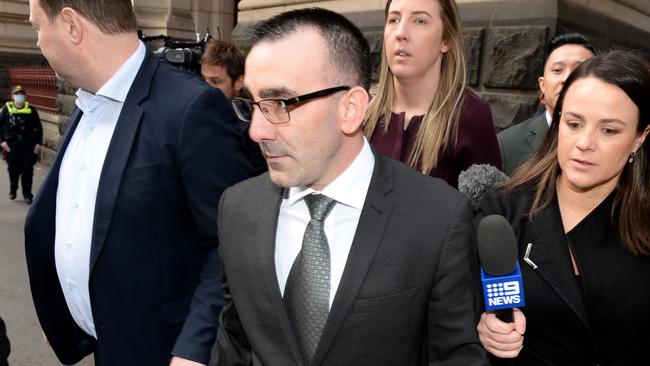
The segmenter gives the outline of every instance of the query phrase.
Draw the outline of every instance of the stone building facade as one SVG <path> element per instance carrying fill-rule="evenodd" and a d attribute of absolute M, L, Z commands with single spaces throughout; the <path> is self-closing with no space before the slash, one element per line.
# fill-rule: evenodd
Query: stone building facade
<path fill-rule="evenodd" d="M 491 105 L 495 127 L 499 130 L 526 119 L 538 106 L 537 77 L 542 74 L 547 44 L 554 35 L 576 30 L 588 36 L 600 51 L 615 48 L 635 49 L 650 56 L 650 0 L 457 0 L 464 26 L 464 47 L 468 63 L 469 85 Z M 385 0 L 132 0 L 140 27 L 146 35 L 166 34 L 173 37 L 194 40 L 197 32 L 202 35 L 209 29 L 212 36 L 234 41 L 245 51 L 248 47 L 243 36 L 250 27 L 261 20 L 287 10 L 304 7 L 318 6 L 344 14 L 361 28 L 370 43 L 375 67 L 379 65 L 382 46 Z M 28 0 L 0 0 L 0 101 L 8 97 L 6 68 L 13 65 L 44 64 L 44 60 L 35 46 L 36 36 L 28 21 Z M 67 117 L 74 106 L 73 88 L 60 82 L 58 102 L 59 115 L 45 114 L 47 146 L 55 148 Z"/>
<path fill-rule="evenodd" d="M 650 1 L 646 0 L 456 0 L 459 7 L 464 27 L 464 47 L 468 65 L 469 85 L 491 105 L 495 127 L 500 130 L 528 118 L 538 106 L 538 90 L 537 77 L 542 74 L 547 45 L 554 35 L 571 31 L 578 31 L 590 38 L 598 50 L 603 51 L 613 48 L 635 49 L 650 56 Z M 301 7 L 318 6 L 336 11 L 345 15 L 360 27 L 370 42 L 375 66 L 379 64 L 381 55 L 385 0 L 319 0 L 241 0 L 238 10 L 238 22 L 231 37 L 245 49 L 246 45 L 243 36 L 248 28 L 260 20 L 284 11 Z"/>

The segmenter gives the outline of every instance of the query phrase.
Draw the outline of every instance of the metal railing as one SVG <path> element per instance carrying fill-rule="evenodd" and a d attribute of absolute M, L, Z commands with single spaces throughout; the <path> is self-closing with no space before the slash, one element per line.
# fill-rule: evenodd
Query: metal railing
<path fill-rule="evenodd" d="M 57 98 L 57 78 L 53 69 L 48 66 L 23 66 L 19 67 L 12 67 L 8 68 L 9 74 L 9 86 L 11 91 L 15 85 L 20 85 L 25 88 L 27 93 L 26 98 L 29 103 L 38 109 L 52 113 L 58 113 L 56 102 Z"/>

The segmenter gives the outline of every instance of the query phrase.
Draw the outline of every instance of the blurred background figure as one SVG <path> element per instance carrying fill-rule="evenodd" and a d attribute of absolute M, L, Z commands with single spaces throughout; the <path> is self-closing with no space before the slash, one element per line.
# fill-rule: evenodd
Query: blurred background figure
<path fill-rule="evenodd" d="M 240 94 L 244 79 L 244 70 L 245 56 L 234 44 L 216 39 L 210 39 L 206 44 L 200 63 L 201 65 L 201 75 L 208 84 L 213 87 L 218 88 L 224 93 L 227 98 L 231 100 Z"/>
<path fill-rule="evenodd" d="M 31 204 L 33 200 L 32 187 L 33 167 L 37 160 L 37 156 L 41 148 L 43 132 L 41 122 L 37 110 L 26 101 L 26 93 L 24 87 L 17 86 L 12 89 L 12 101 L 6 102 L 0 113 L 0 145 L 4 157 L 6 158 L 10 180 L 10 186 L 9 199 L 14 200 L 17 195 L 18 184 L 20 179 L 23 197 L 26 203 Z"/>
<path fill-rule="evenodd" d="M 556 36 L 551 41 L 548 47 L 548 56 L 545 63 L 543 75 L 538 78 L 540 93 L 540 101 L 545 107 L 544 112 L 511 127 L 501 132 L 497 135 L 499 142 L 504 173 L 511 176 L 521 164 L 530 159 L 542 142 L 548 128 L 551 124 L 551 120 L 558 96 L 561 91 L 566 79 L 577 66 L 594 55 L 595 51 L 588 39 L 580 33 L 569 33 Z"/>
<path fill-rule="evenodd" d="M 216 39 L 210 39 L 206 44 L 202 57 L 200 61 L 201 67 L 201 74 L 204 80 L 211 86 L 220 89 L 229 100 L 242 96 L 242 89 L 244 78 L 245 56 L 234 44 Z M 253 169 L 253 175 L 259 175 L 267 170 L 266 162 L 257 143 L 251 140 L 249 134 L 250 122 L 240 120 L 240 124 L 248 157 Z"/>
<path fill-rule="evenodd" d="M 492 120 L 490 107 L 466 87 L 466 67 L 462 46 L 462 31 L 457 6 L 454 0 L 389 0 L 386 6 L 386 23 L 384 33 L 384 44 L 379 83 L 375 97 L 371 101 L 364 125 L 364 131 L 373 146 L 384 155 L 401 161 L 425 174 L 443 179 L 456 188 L 459 173 L 473 164 L 484 163 L 501 168 L 499 150 Z"/>
<path fill-rule="evenodd" d="M 650 144 L 644 142 L 650 130 L 650 66 L 647 61 L 628 51 L 617 51 L 594 57 L 580 65 L 568 78 L 555 107 L 550 130 L 535 156 L 523 165 L 503 188 L 488 193 L 480 207 L 479 215 L 499 214 L 506 217 L 514 228 L 519 244 L 520 264 L 526 292 L 526 307 L 515 313 L 514 323 L 503 323 L 491 313 L 484 313 L 478 326 L 481 342 L 488 351 L 499 358 L 515 358 L 515 365 L 643 365 L 650 359 L 650 315 L 647 310 L 650 305 L 650 293 L 646 290 L 650 279 L 650 229 L 645 222 L 650 215 Z"/>

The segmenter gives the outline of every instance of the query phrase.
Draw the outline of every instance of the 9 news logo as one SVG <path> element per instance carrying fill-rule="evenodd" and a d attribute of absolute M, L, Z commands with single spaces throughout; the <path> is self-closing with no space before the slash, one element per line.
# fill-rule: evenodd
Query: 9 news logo
<path fill-rule="evenodd" d="M 521 294 L 519 281 L 510 281 L 506 282 L 497 282 L 485 285 L 489 306 L 496 306 L 513 304 L 517 304 L 521 302 Z"/>

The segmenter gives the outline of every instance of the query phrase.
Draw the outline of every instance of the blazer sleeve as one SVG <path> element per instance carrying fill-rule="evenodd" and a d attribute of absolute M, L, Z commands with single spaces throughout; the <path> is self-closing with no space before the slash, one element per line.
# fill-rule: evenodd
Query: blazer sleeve
<path fill-rule="evenodd" d="M 478 96 L 469 91 L 462 108 L 458 136 L 458 142 L 460 146 L 461 160 L 461 170 L 465 170 L 474 164 L 489 164 L 501 170 L 502 166 L 501 154 L 493 122 L 491 109 L 488 104 L 480 100 Z"/>
<path fill-rule="evenodd" d="M 477 333 L 475 329 L 479 315 L 478 311 L 480 299 L 478 295 L 477 280 L 479 274 L 477 257 L 475 253 L 475 240 L 472 222 L 473 212 L 464 198 L 457 207 L 448 230 L 436 272 L 434 285 L 429 295 L 428 365 L 489 365 L 486 353 L 480 345 Z"/>
<path fill-rule="evenodd" d="M 224 307 L 219 317 L 217 338 L 213 348 L 208 366 L 221 366 L 223 365 L 234 366 L 252 365 L 252 356 L 251 347 L 245 333 L 232 297 L 228 282 L 225 265 L 221 263 L 221 281 L 223 289 L 224 299 Z M 228 191 L 223 194 L 220 204 L 220 215 L 219 222 L 223 224 L 223 213 L 226 212 L 223 208 L 228 197 Z"/>
<path fill-rule="evenodd" d="M 212 88 L 204 88 L 187 107 L 183 117 L 178 143 L 177 163 L 187 199 L 200 239 L 208 252 L 207 258 L 184 325 L 172 351 L 174 355 L 207 365 L 216 334 L 218 317 L 223 305 L 223 297 L 219 275 L 219 262 L 216 248 L 218 244 L 218 229 L 217 225 L 219 200 L 225 188 L 251 176 L 251 169 L 241 142 L 240 127 L 232 109 L 222 93 Z"/>

